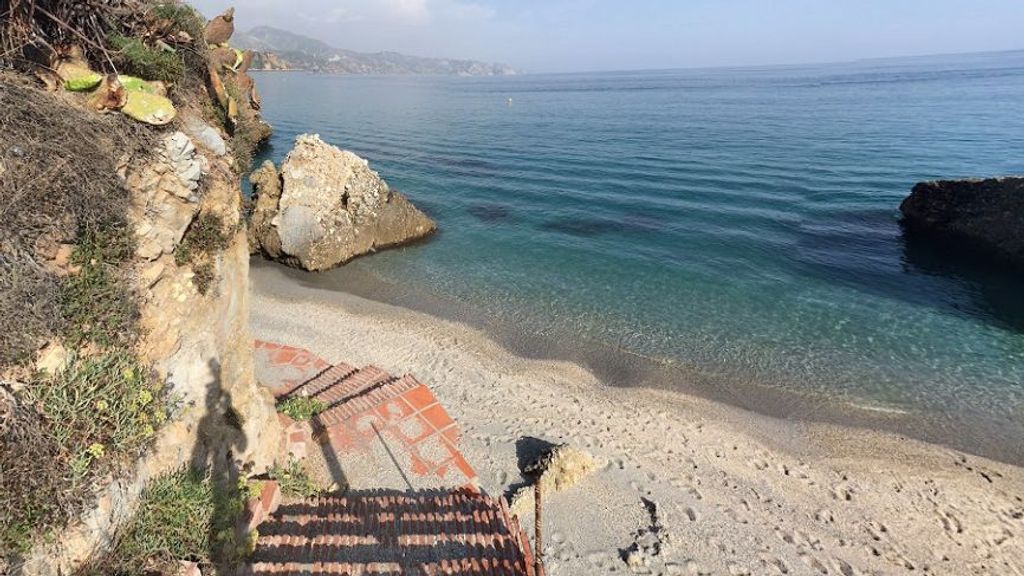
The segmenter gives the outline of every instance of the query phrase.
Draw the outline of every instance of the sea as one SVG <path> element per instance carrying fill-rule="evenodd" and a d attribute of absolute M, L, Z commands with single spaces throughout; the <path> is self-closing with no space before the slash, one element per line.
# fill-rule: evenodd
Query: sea
<path fill-rule="evenodd" d="M 369 160 L 372 168 L 438 222 L 440 232 L 428 241 L 362 258 L 329 273 L 293 276 L 324 289 L 347 292 L 471 323 L 522 356 L 578 361 L 611 386 L 646 386 L 700 395 L 783 419 L 827 421 L 883 429 L 1014 463 L 1024 463 L 1024 274 L 904 232 L 898 207 L 917 181 L 1024 174 L 1024 51 L 877 60 L 824 65 L 478 77 L 349 76 L 295 72 L 258 74 L 264 116 L 275 132 L 261 158 L 281 162 L 299 133 L 314 133 Z"/>

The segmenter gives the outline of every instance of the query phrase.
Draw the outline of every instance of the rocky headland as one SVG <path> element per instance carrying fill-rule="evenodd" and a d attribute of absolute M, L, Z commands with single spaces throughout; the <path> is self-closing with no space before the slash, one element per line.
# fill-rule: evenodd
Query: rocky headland
<path fill-rule="evenodd" d="M 1024 177 L 996 178 L 923 182 L 916 185 L 911 194 L 900 206 L 904 225 L 910 233 L 930 236 L 950 243 L 987 259 L 1000 261 L 1024 268 Z"/>
<path fill-rule="evenodd" d="M 369 168 L 368 162 L 349 151 L 342 150 L 325 142 L 317 135 L 300 135 L 278 171 L 269 161 L 251 175 L 256 200 L 250 227 L 250 239 L 253 249 L 273 260 L 310 271 L 321 271 L 341 265 L 359 256 L 384 248 L 405 244 L 428 236 L 436 230 L 436 225 L 401 194 L 391 189 L 378 174 Z"/>
<path fill-rule="evenodd" d="M 391 52 L 365 53 L 337 48 L 321 41 L 288 31 L 268 26 L 260 26 L 243 33 L 237 33 L 235 42 L 239 47 L 252 51 L 255 57 L 253 68 L 259 70 L 303 70 L 335 74 L 368 74 L 439 75 L 472 76 L 496 76 L 513 75 L 518 72 L 510 66 L 465 59 L 435 58 L 414 56 Z"/>

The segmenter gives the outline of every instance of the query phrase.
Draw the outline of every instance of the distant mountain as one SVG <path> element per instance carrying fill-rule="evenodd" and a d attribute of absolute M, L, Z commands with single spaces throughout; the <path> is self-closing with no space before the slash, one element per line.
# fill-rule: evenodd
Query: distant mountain
<path fill-rule="evenodd" d="M 391 52 L 363 53 L 336 48 L 324 42 L 295 33 L 267 26 L 259 26 L 246 33 L 236 32 L 231 43 L 238 48 L 252 50 L 255 54 L 252 68 L 267 70 L 309 70 L 331 73 L 354 74 L 407 74 L 481 76 L 517 74 L 516 70 L 506 65 L 485 63 L 477 61 L 418 57 Z"/>

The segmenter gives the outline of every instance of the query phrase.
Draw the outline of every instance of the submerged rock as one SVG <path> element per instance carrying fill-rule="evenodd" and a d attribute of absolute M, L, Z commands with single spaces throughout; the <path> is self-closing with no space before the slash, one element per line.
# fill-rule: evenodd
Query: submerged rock
<path fill-rule="evenodd" d="M 278 172 L 265 164 L 252 178 L 258 201 L 253 214 L 252 241 L 256 250 L 290 265 L 312 271 L 321 271 L 343 264 L 358 256 L 383 248 L 400 245 L 426 236 L 436 231 L 436 225 L 400 194 L 390 189 L 377 173 L 370 169 L 366 160 L 324 142 L 316 135 L 301 135 Z"/>
<path fill-rule="evenodd" d="M 910 233 L 930 235 L 940 239 L 954 242 L 987 257 L 1005 261 L 1024 267 L 1024 177 L 1007 177 L 1003 178 L 926 182 L 917 184 L 908 198 L 899 207 L 903 215 L 903 223 Z"/>

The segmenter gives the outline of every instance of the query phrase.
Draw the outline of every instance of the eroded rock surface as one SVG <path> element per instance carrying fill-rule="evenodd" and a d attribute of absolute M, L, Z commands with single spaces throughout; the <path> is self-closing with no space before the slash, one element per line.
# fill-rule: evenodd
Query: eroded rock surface
<path fill-rule="evenodd" d="M 153 260 L 164 254 L 170 254 L 180 241 L 199 208 L 199 187 L 201 178 L 206 171 L 206 159 L 198 153 L 190 139 L 183 132 L 175 132 L 164 139 L 161 147 L 154 156 L 154 161 L 147 162 L 137 169 L 126 170 L 126 181 L 130 189 L 136 192 L 132 198 L 132 212 L 137 224 L 139 242 L 137 251 L 139 256 L 147 260 Z"/>
<path fill-rule="evenodd" d="M 367 161 L 352 153 L 326 143 L 316 135 L 301 135 L 278 171 L 266 163 L 252 178 L 257 199 L 251 232 L 254 249 L 289 265 L 312 271 L 321 271 L 343 264 L 358 256 L 383 248 L 404 244 L 429 235 L 436 230 L 436 225 L 402 195 L 390 189 L 377 173 L 370 169 Z"/>
<path fill-rule="evenodd" d="M 1024 267 L 1024 177 L 1006 177 L 989 179 L 925 182 L 917 184 L 910 195 L 902 204 L 903 223 L 911 233 L 926 234 L 956 242 L 982 255 Z"/>
<path fill-rule="evenodd" d="M 568 490 L 579 483 L 597 469 L 598 465 L 590 454 L 567 444 L 562 444 L 554 447 L 536 461 L 523 469 L 523 473 L 534 479 L 535 483 L 539 483 L 543 492 L 547 494 Z M 523 515 L 533 509 L 535 492 L 533 485 L 527 485 L 518 490 L 513 496 L 510 507 L 514 514 Z"/>

